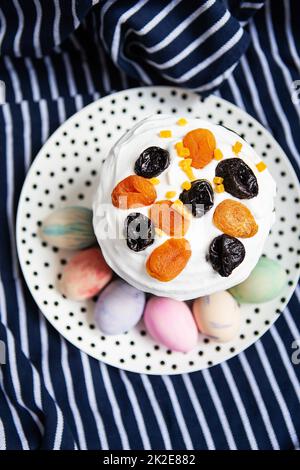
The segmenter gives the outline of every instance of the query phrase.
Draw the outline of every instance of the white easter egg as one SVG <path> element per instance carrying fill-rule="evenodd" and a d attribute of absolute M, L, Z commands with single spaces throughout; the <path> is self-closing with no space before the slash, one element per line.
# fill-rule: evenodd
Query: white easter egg
<path fill-rule="evenodd" d="M 231 341 L 238 334 L 240 327 L 240 310 L 238 305 L 234 298 L 226 291 L 222 291 L 214 294 L 195 299 L 193 306 L 193 312 L 195 320 L 200 332 L 218 341 L 223 342 Z"/>

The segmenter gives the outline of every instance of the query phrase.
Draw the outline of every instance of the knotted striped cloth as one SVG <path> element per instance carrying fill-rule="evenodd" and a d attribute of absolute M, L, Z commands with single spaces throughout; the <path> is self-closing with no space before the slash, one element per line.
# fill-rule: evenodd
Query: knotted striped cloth
<path fill-rule="evenodd" d="M 264 2 L 247 1 L 197 0 L 192 1 L 132 0 L 83 0 L 79 2 L 71 0 L 49 2 L 48 0 L 15 0 L 11 2 L 3 2 L 1 6 L 1 53 L 8 56 L 42 58 L 60 50 L 73 32 L 82 22 L 86 23 L 89 34 L 82 46 L 87 50 L 90 37 L 102 43 L 115 65 L 123 70 L 126 74 L 147 84 L 176 84 L 204 93 L 217 88 L 234 69 L 249 43 L 249 37 L 243 27 Z"/>

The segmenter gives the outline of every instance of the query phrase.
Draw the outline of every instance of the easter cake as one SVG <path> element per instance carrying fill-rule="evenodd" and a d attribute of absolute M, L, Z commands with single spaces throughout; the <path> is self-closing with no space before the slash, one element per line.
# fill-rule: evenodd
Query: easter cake
<path fill-rule="evenodd" d="M 121 278 L 142 291 L 175 299 L 184 300 L 200 297 L 231 288 L 245 280 L 258 262 L 271 227 L 275 220 L 274 201 L 276 185 L 265 164 L 250 145 L 234 132 L 222 126 L 213 124 L 201 119 L 191 119 L 162 115 L 156 115 L 143 120 L 122 136 L 110 151 L 102 167 L 100 179 L 93 205 L 93 219 L 94 231 L 106 262 Z"/>

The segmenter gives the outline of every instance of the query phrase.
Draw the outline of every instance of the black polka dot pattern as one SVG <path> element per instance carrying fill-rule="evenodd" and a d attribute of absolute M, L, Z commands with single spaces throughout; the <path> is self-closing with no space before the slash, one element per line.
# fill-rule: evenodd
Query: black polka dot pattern
<path fill-rule="evenodd" d="M 260 125 L 243 112 L 238 110 L 227 102 L 213 96 L 205 99 L 175 88 L 151 87 L 123 91 L 91 104 L 62 125 L 45 145 L 34 162 L 25 184 L 20 203 L 17 231 L 21 265 L 33 295 L 41 310 L 58 331 L 75 345 L 98 359 L 118 367 L 143 373 L 156 374 L 178 374 L 212 366 L 237 354 L 260 337 L 280 315 L 290 297 L 299 268 L 300 241 L 299 237 L 300 199 L 297 180 L 291 172 L 284 155 L 276 143 Z M 199 117 L 231 129 L 247 141 L 262 158 L 279 184 L 276 202 L 276 222 L 270 234 L 265 250 L 266 255 L 280 262 L 287 271 L 288 285 L 279 298 L 267 304 L 242 306 L 242 323 L 238 338 L 230 343 L 218 343 L 212 339 L 199 334 L 198 346 L 189 353 L 183 354 L 169 350 L 152 340 L 142 323 L 126 334 L 116 337 L 103 335 L 94 324 L 93 311 L 97 298 L 82 302 L 71 302 L 60 294 L 57 288 L 64 268 L 73 254 L 48 245 L 40 239 L 39 233 L 43 220 L 52 210 L 69 205 L 91 206 L 101 167 L 109 149 L 125 130 L 152 113 L 165 113 L 185 118 Z"/>

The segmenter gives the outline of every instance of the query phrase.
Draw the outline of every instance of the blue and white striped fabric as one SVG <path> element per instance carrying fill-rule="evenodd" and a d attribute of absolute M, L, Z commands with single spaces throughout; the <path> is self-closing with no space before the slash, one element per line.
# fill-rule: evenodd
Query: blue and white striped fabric
<path fill-rule="evenodd" d="M 7 365 L 0 366 L 0 449 L 294 449 L 300 446 L 300 366 L 291 362 L 291 343 L 300 337 L 299 287 L 282 316 L 264 337 L 245 352 L 225 363 L 207 370 L 187 375 L 167 377 L 139 375 L 118 370 L 92 359 L 68 343 L 45 321 L 24 284 L 17 261 L 15 242 L 15 213 L 22 184 L 31 161 L 48 137 L 66 118 L 91 101 L 113 91 L 143 84 L 177 84 L 207 93 L 212 91 L 244 108 L 270 130 L 286 151 L 296 171 L 300 175 L 300 137 L 299 128 L 300 104 L 291 99 L 294 81 L 300 79 L 300 3 L 296 0 L 275 1 L 203 0 L 188 1 L 130 0 L 121 1 L 63 0 L 2 0 L 0 8 L 0 79 L 6 83 L 6 103 L 0 106 L 0 338 L 7 346 Z"/>

